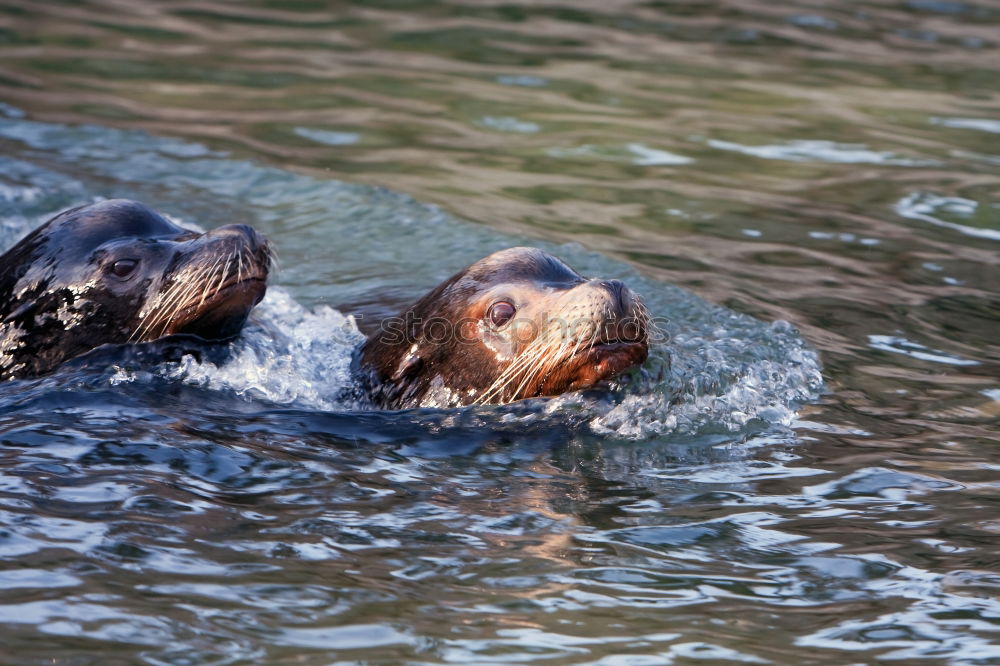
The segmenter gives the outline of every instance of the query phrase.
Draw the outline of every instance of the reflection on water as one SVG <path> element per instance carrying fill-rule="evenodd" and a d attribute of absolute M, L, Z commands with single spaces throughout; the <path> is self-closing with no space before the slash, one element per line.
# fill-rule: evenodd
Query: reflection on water
<path fill-rule="evenodd" d="M 283 258 L 279 284 L 230 366 L 85 366 L 0 389 L 0 661 L 14 663 L 630 663 L 997 663 L 997 622 L 998 318 L 1000 6 L 992 0 L 759 1 L 562 3 L 410 2 L 37 2 L 1 0 L 0 13 L 0 247 L 56 210 L 101 196 L 133 196 L 203 226 L 249 221 L 269 234 Z M 583 272 L 621 275 L 671 315 L 677 363 L 663 386 L 651 375 L 618 393 L 495 410 L 382 414 L 339 402 L 353 330 L 330 306 L 371 319 L 389 313 L 463 264 L 513 241 L 548 244 Z M 808 351 L 792 328 L 757 321 L 789 320 L 821 354 L 826 393 L 794 414 L 786 408 L 819 390 Z M 649 398 L 648 383 L 690 398 L 671 410 Z"/>

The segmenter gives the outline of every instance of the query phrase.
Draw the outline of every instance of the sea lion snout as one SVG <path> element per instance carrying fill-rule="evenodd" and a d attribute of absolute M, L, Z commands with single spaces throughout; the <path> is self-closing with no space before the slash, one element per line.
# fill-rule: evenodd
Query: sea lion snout
<path fill-rule="evenodd" d="M 208 232 L 202 237 L 208 240 L 229 240 L 235 242 L 239 242 L 246 243 L 250 251 L 257 252 L 268 247 L 268 242 L 265 237 L 250 226 L 245 224 L 230 224 L 219 227 Z"/>
<path fill-rule="evenodd" d="M 583 282 L 567 292 L 560 300 L 562 318 L 569 318 L 568 323 L 579 337 L 592 338 L 595 343 L 620 342 L 641 342 L 646 340 L 648 315 L 638 297 L 621 280 L 591 279 Z"/>
<path fill-rule="evenodd" d="M 254 255 L 259 258 L 264 258 L 270 255 L 270 246 L 268 240 L 251 226 L 243 224 L 230 224 L 213 229 L 192 241 L 202 244 L 218 244 L 218 248 L 227 248 L 233 251 L 239 251 Z"/>
<path fill-rule="evenodd" d="M 602 287 L 608 291 L 612 298 L 612 301 L 620 315 L 624 315 L 628 311 L 631 306 L 632 298 L 632 293 L 621 280 L 611 279 L 613 280 L 593 280 L 590 282 L 596 282 Z"/>
<path fill-rule="evenodd" d="M 225 283 L 250 279 L 266 281 L 273 261 L 273 252 L 265 236 L 246 224 L 232 224 L 216 228 L 200 235 L 185 239 L 170 274 L 176 275 L 206 270 L 214 266 L 212 270 L 217 271 L 217 277 L 223 281 L 217 286 L 222 287 Z"/>
<path fill-rule="evenodd" d="M 253 307 L 262 300 L 266 292 L 266 284 L 272 261 L 271 249 L 265 237 L 248 225 L 234 224 L 220 227 L 183 242 L 176 252 L 178 260 L 167 273 L 164 286 L 146 303 L 142 313 L 142 320 L 134 335 L 135 340 L 177 333 L 193 334 L 210 339 L 224 339 L 239 332 Z"/>
<path fill-rule="evenodd" d="M 599 304 L 604 309 L 607 316 L 622 318 L 633 315 L 635 307 L 635 298 L 632 291 L 620 280 L 612 279 L 590 279 L 575 288 L 587 291 L 590 300 Z"/>

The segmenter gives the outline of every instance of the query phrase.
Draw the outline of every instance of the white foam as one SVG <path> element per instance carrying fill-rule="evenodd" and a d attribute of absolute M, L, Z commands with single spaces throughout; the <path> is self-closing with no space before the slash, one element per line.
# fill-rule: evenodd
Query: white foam
<path fill-rule="evenodd" d="M 289 404 L 327 410 L 355 409 L 364 406 L 355 387 L 350 367 L 354 349 L 363 338 L 353 318 L 324 305 L 309 311 L 298 303 L 282 288 L 271 287 L 262 303 L 255 310 L 252 320 L 236 343 L 232 358 L 220 366 L 186 357 L 181 364 L 170 371 L 173 376 L 183 381 L 216 389 L 227 389 L 248 397 L 280 404 Z"/>
<path fill-rule="evenodd" d="M 500 131 L 520 133 L 533 133 L 538 132 L 541 128 L 538 124 L 527 121 L 523 121 L 513 117 L 501 116 L 485 116 L 479 119 L 478 123 L 483 126 Z"/>
<path fill-rule="evenodd" d="M 780 144 L 750 146 L 724 140 L 708 140 L 708 145 L 716 149 L 742 153 L 764 159 L 803 162 L 809 161 L 846 164 L 863 163 L 903 166 L 926 166 L 938 163 L 931 160 L 918 160 L 900 157 L 891 152 L 870 150 L 866 145 L 840 143 L 824 140 L 795 140 Z"/>
<path fill-rule="evenodd" d="M 636 164 L 645 166 L 668 165 L 680 165 L 692 163 L 692 159 L 687 157 L 666 151 L 648 147 L 640 143 L 631 143 L 627 145 L 628 150 L 636 156 L 632 161 Z"/>
<path fill-rule="evenodd" d="M 965 359 L 937 350 L 931 349 L 925 346 L 898 336 L 876 335 L 868 335 L 869 343 L 872 348 L 884 351 L 905 355 L 922 360 L 958 366 L 964 366 L 979 365 L 979 362 L 969 359 Z"/>
<path fill-rule="evenodd" d="M 315 142 L 332 146 L 344 146 L 355 145 L 361 140 L 361 136 L 357 133 L 353 132 L 342 132 L 302 127 L 297 127 L 292 131 L 297 135 Z"/>
<path fill-rule="evenodd" d="M 930 123 L 950 128 L 965 129 L 971 129 L 991 133 L 1000 134 L 1000 120 L 976 118 L 950 117 L 932 117 Z"/>
<path fill-rule="evenodd" d="M 626 162 L 642 166 L 672 166 L 689 164 L 693 161 L 691 158 L 662 150 L 651 148 L 640 143 L 630 143 L 623 146 L 615 145 L 585 144 L 570 148 L 550 148 L 545 152 L 550 156 L 559 158 L 582 159 L 596 159 L 613 161 Z"/>
<path fill-rule="evenodd" d="M 898 201 L 895 205 L 895 212 L 904 218 L 920 220 L 938 226 L 956 230 L 965 235 L 993 240 L 1000 240 L 1000 230 L 976 227 L 946 220 L 941 217 L 947 215 L 965 218 L 971 218 L 976 212 L 979 206 L 978 201 L 957 197 L 940 196 L 925 192 L 914 192 Z"/>

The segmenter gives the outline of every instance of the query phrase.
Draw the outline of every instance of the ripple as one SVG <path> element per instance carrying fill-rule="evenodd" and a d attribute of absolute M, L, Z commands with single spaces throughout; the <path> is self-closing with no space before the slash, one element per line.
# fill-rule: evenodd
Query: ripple
<path fill-rule="evenodd" d="M 956 230 L 965 235 L 992 240 L 1000 240 L 1000 230 L 996 229 L 973 226 L 952 221 L 946 218 L 969 219 L 980 210 L 979 202 L 967 198 L 936 195 L 928 192 L 914 192 L 899 200 L 895 205 L 895 212 L 904 218 L 920 220 L 938 226 Z"/>
<path fill-rule="evenodd" d="M 961 486 L 947 480 L 877 467 L 858 470 L 842 478 L 818 485 L 803 488 L 804 495 L 814 497 L 821 496 L 830 499 L 846 500 L 862 498 L 868 496 L 874 496 L 894 501 L 905 499 L 912 495 L 921 495 L 929 492 L 945 490 L 958 490 Z"/>
<path fill-rule="evenodd" d="M 501 131 L 519 133 L 536 133 L 541 129 L 540 125 L 532 122 L 523 121 L 516 118 L 503 116 L 485 116 L 476 121 L 482 126 Z"/>
<path fill-rule="evenodd" d="M 243 221 L 268 233 L 284 261 L 273 291 L 227 363 L 165 364 L 134 348 L 0 389 L 0 539 L 3 653 L 10 661 L 172 664 L 301 663 L 710 663 L 987 662 L 995 658 L 997 584 L 990 547 L 996 539 L 996 344 L 995 227 L 996 12 L 988 3 L 945 0 L 848 3 L 553 3 L 274 2 L 118 3 L 114 15 L 92 0 L 72 4 L 20 2 L 0 26 L 0 98 L 30 111 L 0 105 L 0 248 L 59 210 L 101 197 L 132 196 L 202 228 Z M 525 234 L 584 272 L 627 280 L 666 322 L 671 342 L 655 349 L 646 369 L 602 391 L 493 409 L 380 412 L 353 401 L 346 367 L 357 326 L 393 312 L 477 257 L 525 239 Z M 919 213 L 975 232 L 890 213 L 913 193 L 954 199 Z M 907 351 L 980 361 L 976 367 L 912 357 Z M 737 150 L 712 148 L 703 137 L 731 138 Z M 891 350 L 871 346 L 871 331 L 884 333 Z M 582 155 L 545 154 L 546 147 L 581 148 Z M 826 145 L 799 144 L 794 137 L 824 137 Z"/>
<path fill-rule="evenodd" d="M 969 129 L 998 134 L 1000 134 L 1000 120 L 976 118 L 948 117 L 932 117 L 930 121 L 933 124 L 951 128 Z"/>
<path fill-rule="evenodd" d="M 287 628 L 270 637 L 276 644 L 301 648 L 328 649 L 340 651 L 377 648 L 386 646 L 403 645 L 415 646 L 419 643 L 414 637 L 383 624 L 356 624 L 333 627 L 301 628 Z"/>
<path fill-rule="evenodd" d="M 677 165 L 690 164 L 693 160 L 687 157 L 662 150 L 651 148 L 640 143 L 630 143 L 623 146 L 613 145 L 597 145 L 587 144 L 571 148 L 551 148 L 546 151 L 550 156 L 567 159 L 588 158 L 615 161 L 623 161 L 642 166 Z"/>
<path fill-rule="evenodd" d="M 868 335 L 869 344 L 873 349 L 906 355 L 921 360 L 957 366 L 971 366 L 980 365 L 978 361 L 958 357 L 938 350 L 934 350 L 922 345 L 897 336 L 877 335 Z"/>
<path fill-rule="evenodd" d="M 299 136 L 321 144 L 332 146 L 347 146 L 356 144 L 360 141 L 361 137 L 358 133 L 350 132 L 341 132 L 302 127 L 297 127 L 292 131 Z"/>
<path fill-rule="evenodd" d="M 82 581 L 79 577 L 63 572 L 38 569 L 20 569 L 0 572 L 0 589 L 11 590 L 22 588 L 31 588 L 36 589 L 66 587 L 73 587 L 81 585 Z"/>
<path fill-rule="evenodd" d="M 541 88 L 549 85 L 549 80 L 543 77 L 528 75 L 500 75 L 495 78 L 497 82 L 505 85 L 526 87 L 533 88 Z"/>
<path fill-rule="evenodd" d="M 891 152 L 869 150 L 865 145 L 840 143 L 826 140 L 795 140 L 780 144 L 750 146 L 728 141 L 709 139 L 706 144 L 716 149 L 741 153 L 764 159 L 798 162 L 821 162 L 835 164 L 857 164 L 861 163 L 916 167 L 933 165 L 938 163 L 931 160 L 919 160 L 900 157 Z"/>

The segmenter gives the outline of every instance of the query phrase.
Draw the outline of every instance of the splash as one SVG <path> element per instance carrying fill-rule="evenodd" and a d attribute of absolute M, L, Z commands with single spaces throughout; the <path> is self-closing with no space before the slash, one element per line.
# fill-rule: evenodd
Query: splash
<path fill-rule="evenodd" d="M 198 361 L 189 355 L 177 366 L 164 371 L 175 379 L 216 389 L 233 391 L 250 399 L 261 399 L 272 403 L 302 406 L 331 411 L 363 408 L 367 406 L 352 377 L 351 364 L 353 350 L 363 338 L 353 318 L 326 306 L 308 310 L 298 303 L 284 289 L 272 287 L 253 313 L 252 321 L 234 345 L 232 357 L 222 365 Z"/>
<path fill-rule="evenodd" d="M 333 412 L 371 409 L 350 372 L 353 355 L 362 338 L 351 312 L 341 312 L 324 303 L 357 302 L 389 294 L 397 304 L 412 301 L 458 269 L 498 249 L 524 244 L 524 240 L 459 220 L 434 207 L 384 189 L 316 179 L 227 157 L 193 143 L 92 126 L 77 127 L 0 118 L 0 137 L 57 157 L 41 165 L 14 155 L 0 158 L 0 249 L 59 210 L 101 196 L 129 196 L 145 200 L 183 224 L 209 227 L 236 221 L 248 221 L 270 237 L 286 266 L 234 346 L 226 364 L 190 359 L 159 369 L 160 378 L 234 393 L 246 400 Z M 644 369 L 600 391 L 483 410 L 510 421 L 572 418 L 604 436 L 638 439 L 783 427 L 793 420 L 797 406 L 815 399 L 823 388 L 818 356 L 795 329 L 785 322 L 766 323 L 707 302 L 684 289 L 648 278 L 628 266 L 577 246 L 534 242 L 586 275 L 615 276 L 641 295 L 655 321 L 665 322 L 666 341 L 654 347 Z M 143 375 L 111 377 L 112 383 L 130 383 Z M 74 164 L 72 176 L 63 172 L 63 164 Z"/>

